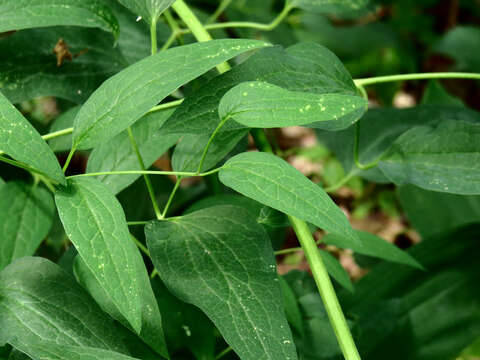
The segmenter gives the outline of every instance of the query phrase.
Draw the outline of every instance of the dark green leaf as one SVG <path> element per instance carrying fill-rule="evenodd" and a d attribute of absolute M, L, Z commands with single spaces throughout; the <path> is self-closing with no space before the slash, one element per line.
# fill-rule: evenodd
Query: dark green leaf
<path fill-rule="evenodd" d="M 48 177 L 62 184 L 65 184 L 65 178 L 58 162 L 54 154 L 40 135 L 35 129 L 11 103 L 0 92 L 0 151 L 2 151 L 16 160 L 22 162 Z"/>
<path fill-rule="evenodd" d="M 388 152 L 382 156 L 379 166 L 388 178 L 397 184 L 410 183 L 428 190 L 469 195 L 480 194 L 480 122 L 475 123 L 455 120 L 445 120 L 437 124 L 418 126 L 407 131 L 395 141 Z"/>
<path fill-rule="evenodd" d="M 312 127 L 333 130 L 340 130 L 349 126 L 361 116 L 368 106 L 366 100 L 358 96 L 339 94 L 320 94 L 290 91 L 264 82 L 245 82 L 234 87 L 225 94 L 219 104 L 219 115 L 222 119 L 230 117 L 240 124 L 253 128 L 271 128 L 291 126 L 309 125 Z"/>
<path fill-rule="evenodd" d="M 428 237 L 438 233 L 444 232 L 466 224 L 480 222 L 480 196 L 465 196 L 435 192 L 424 190 L 411 185 L 397 187 L 397 193 L 403 208 L 410 222 L 420 233 L 424 237 Z"/>
<path fill-rule="evenodd" d="M 13 1 L 7 0 L 0 0 L 0 32 L 32 28 L 53 26 L 60 25 L 71 25 L 87 27 L 98 27 L 106 31 L 111 31 L 116 39 L 120 30 L 117 20 L 111 10 L 99 0 L 17 0 Z"/>
<path fill-rule="evenodd" d="M 240 154 L 227 161 L 220 171 L 219 176 L 221 182 L 242 194 L 282 212 L 302 219 L 330 232 L 342 234 L 352 241 L 359 241 L 344 214 L 334 203 L 321 187 L 312 182 L 292 166 L 283 160 L 273 155 L 259 152 L 249 152 Z"/>
<path fill-rule="evenodd" d="M 151 107 L 158 103 L 179 87 L 201 75 L 216 65 L 247 51 L 266 46 L 264 42 L 240 39 L 224 39 L 177 47 L 142 60 L 117 74 L 106 81 L 92 95 L 82 107 L 75 120 L 75 130 L 73 136 L 74 146 L 78 149 L 87 149 L 110 139 L 132 124 L 149 111 Z"/>
<path fill-rule="evenodd" d="M 357 253 L 374 257 L 393 262 L 403 264 L 422 269 L 423 267 L 412 256 L 398 248 L 394 245 L 379 237 L 368 232 L 360 231 L 355 231 L 360 241 L 358 242 L 352 242 L 350 241 L 340 234 L 328 234 L 322 238 L 322 242 L 345 249 L 350 249 Z"/>
<path fill-rule="evenodd" d="M 300 8 L 307 11 L 317 13 L 327 13 L 338 14 L 347 13 L 360 10 L 364 8 L 369 4 L 370 0 L 286 0 L 294 7 Z"/>
<path fill-rule="evenodd" d="M 0 187 L 0 215 L 0 236 L 1 240 L 0 263 L 0 270 L 9 264 L 14 260 L 21 257 L 33 255 L 37 248 L 45 238 L 52 224 L 55 209 L 53 199 L 51 195 L 46 189 L 36 186 L 32 186 L 19 182 L 10 182 Z"/>
<path fill-rule="evenodd" d="M 148 114 L 132 126 L 132 132 L 138 147 L 146 168 L 148 168 L 163 154 L 178 141 L 180 135 L 163 135 L 159 129 L 172 113 L 172 111 L 162 111 Z M 109 141 L 105 142 L 94 148 L 89 157 L 87 168 L 87 172 L 99 172 L 129 170 L 142 170 L 138 162 L 137 155 L 132 146 L 127 132 L 124 131 Z M 104 175 L 97 177 L 100 181 L 108 186 L 115 195 L 134 182 L 141 175 Z"/>
<path fill-rule="evenodd" d="M 176 1 L 174 0 L 120 0 L 118 1 L 128 8 L 134 13 L 142 17 L 149 24 L 156 23 L 161 14 L 173 3 Z"/>
<path fill-rule="evenodd" d="M 287 281 L 281 276 L 279 276 L 279 283 L 282 290 L 283 299 L 286 316 L 289 322 L 293 327 L 299 334 L 303 334 L 303 330 L 302 315 L 300 311 L 299 305 L 296 298 L 294 293 Z"/>
<path fill-rule="evenodd" d="M 123 211 L 120 205 L 108 188 L 97 180 L 89 178 L 77 178 L 68 181 L 68 186 L 63 188 L 56 192 L 55 199 L 59 214 L 67 235 L 75 246 L 88 268 L 95 276 L 100 285 L 110 297 L 121 313 L 128 321 L 136 332 L 140 333 L 142 322 L 142 305 L 141 288 L 142 284 L 139 261 L 143 263 L 136 247 L 131 240 Z"/>
<path fill-rule="evenodd" d="M 480 31 L 477 27 L 469 26 L 456 26 L 434 45 L 433 49 L 434 51 L 448 55 L 456 61 L 456 69 L 463 71 L 480 71 Z"/>
<path fill-rule="evenodd" d="M 230 206 L 217 206 L 168 221 L 157 221 L 149 223 L 145 228 L 150 253 L 162 279 L 173 293 L 185 301 L 201 308 L 215 324 L 226 340 L 242 359 L 297 359 L 295 349 L 284 313 L 280 289 L 277 283 L 276 267 L 272 249 L 265 231 L 243 208 Z"/>
<path fill-rule="evenodd" d="M 423 94 L 421 103 L 424 105 L 454 106 L 461 107 L 465 107 L 464 103 L 460 98 L 453 96 L 449 93 L 446 90 L 438 80 L 431 80 L 428 84 Z"/>
<path fill-rule="evenodd" d="M 81 106 L 76 106 L 72 108 L 61 114 L 55 119 L 50 128 L 50 132 L 54 132 L 68 128 L 73 127 L 74 119 L 78 112 Z M 71 147 L 72 143 L 72 135 L 70 134 L 54 138 L 48 141 L 51 148 L 54 152 L 60 152 L 69 151 Z"/>
<path fill-rule="evenodd" d="M 0 315 L 1 320 L 0 333 L 0 341 L 20 342 L 33 346 L 49 341 L 58 345 L 90 347 L 126 353 L 126 349 L 119 335 L 115 330 L 114 322 L 102 311 L 85 291 L 77 284 L 73 278 L 56 265 L 45 259 L 27 257 L 16 261 L 4 269 L 0 274 Z M 35 359 L 36 353 L 31 354 Z"/>

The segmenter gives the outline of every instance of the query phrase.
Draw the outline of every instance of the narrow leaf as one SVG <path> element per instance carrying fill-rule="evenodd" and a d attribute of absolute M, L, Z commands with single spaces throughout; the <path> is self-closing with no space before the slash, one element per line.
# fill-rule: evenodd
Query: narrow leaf
<path fill-rule="evenodd" d="M 65 184 L 65 178 L 58 162 L 54 154 L 40 135 L 35 129 L 11 103 L 0 92 L 0 151 L 2 151 L 16 160 L 24 163 L 48 177 L 62 184 Z"/>
<path fill-rule="evenodd" d="M 272 249 L 265 231 L 247 211 L 239 207 L 227 206 L 218 206 L 199 211 L 170 221 L 155 221 L 148 224 L 145 229 L 149 249 L 154 263 L 162 279 L 170 290 L 181 299 L 200 307 L 215 324 L 227 341 L 241 358 L 254 360 L 265 359 L 297 359 L 296 353 L 284 312 L 281 291 L 277 281 L 276 267 Z"/>
<path fill-rule="evenodd" d="M 70 25 L 88 27 L 97 27 L 112 32 L 115 38 L 118 37 L 120 29 L 117 21 L 114 15 L 108 7 L 98 0 L 0 0 L 0 32 L 42 27 L 46 27 L 60 25 Z"/>
<path fill-rule="evenodd" d="M 159 129 L 172 113 L 172 110 L 152 113 L 145 116 L 132 126 L 132 132 L 145 165 L 147 169 L 163 154 L 178 141 L 181 135 L 163 135 Z M 87 165 L 87 172 L 98 172 L 128 170 L 141 170 L 136 153 L 133 148 L 126 130 L 109 141 L 105 142 L 94 148 L 89 157 Z M 97 177 L 100 181 L 108 186 L 115 195 L 134 182 L 141 175 L 104 175 Z"/>
<path fill-rule="evenodd" d="M 135 14 L 140 16 L 149 24 L 156 23 L 161 14 L 172 4 L 176 1 L 174 0 L 117 0 L 122 4 L 131 10 Z"/>
<path fill-rule="evenodd" d="M 119 310 L 138 334 L 141 329 L 142 305 L 140 277 L 138 273 L 138 250 L 131 240 L 123 211 L 120 205 L 108 188 L 97 180 L 89 178 L 79 178 L 68 181 L 68 186 L 60 189 L 55 195 L 55 199 L 59 214 L 67 235 L 74 245 L 87 266 L 94 275 L 101 286 L 110 297 Z"/>
<path fill-rule="evenodd" d="M 354 292 L 354 288 L 352 283 L 348 274 L 338 260 L 329 253 L 323 250 L 319 250 L 322 259 L 328 272 L 331 276 L 334 279 L 342 286 L 351 292 Z"/>
<path fill-rule="evenodd" d="M 382 156 L 379 166 L 388 178 L 397 184 L 403 184 L 410 183 L 425 189 L 435 191 L 468 195 L 480 195 L 480 123 L 450 120 L 445 120 L 437 124 L 418 126 L 406 132 L 396 140 L 387 153 Z"/>
<path fill-rule="evenodd" d="M 46 259 L 26 257 L 16 261 L 0 272 L 0 339 L 9 342 L 21 341 L 33 345 L 48 341 L 53 342 L 60 346 L 64 345 L 71 346 L 92 347 L 126 353 L 126 349 L 118 333 L 115 329 L 115 324 L 96 304 L 86 292 L 76 283 L 74 279 L 55 264 Z M 32 352 L 34 359 L 36 354 Z"/>
<path fill-rule="evenodd" d="M 219 118 L 231 117 L 237 122 L 248 127 L 257 128 L 269 128 L 306 125 L 308 124 L 312 127 L 333 130 L 339 130 L 347 127 L 357 120 L 366 109 L 367 101 L 361 97 L 341 94 L 319 94 L 304 92 L 296 92 L 287 90 L 280 87 L 263 82 L 245 82 L 234 87 L 225 94 L 219 105 Z"/>
<path fill-rule="evenodd" d="M 0 223 L 0 270 L 9 264 L 14 260 L 21 257 L 33 255 L 36 250 L 48 233 L 52 225 L 55 207 L 51 194 L 43 188 L 31 186 L 20 182 L 10 182 L 0 187 Z"/>
<path fill-rule="evenodd" d="M 142 60 L 120 72 L 106 81 L 94 92 L 81 109 L 75 120 L 75 130 L 73 136 L 73 144 L 78 149 L 86 149 L 108 140 L 132 124 L 149 111 L 149 109 L 158 103 L 179 87 L 203 74 L 216 65 L 247 51 L 267 46 L 265 42 L 252 40 L 232 39 L 225 39 L 193 44 L 174 48 Z"/>
<path fill-rule="evenodd" d="M 273 155 L 260 152 L 246 152 L 238 155 L 227 161 L 220 171 L 219 176 L 221 182 L 238 192 L 273 208 L 311 223 L 330 232 L 342 234 L 355 243 L 359 241 L 345 216 L 320 186 L 316 185 L 288 163 Z"/>
<path fill-rule="evenodd" d="M 358 242 L 352 242 L 340 234 L 328 234 L 322 238 L 322 242 L 345 249 L 350 249 L 357 253 L 382 259 L 388 261 L 407 265 L 416 268 L 423 269 L 423 266 L 414 258 L 408 253 L 398 248 L 394 245 L 379 237 L 368 232 L 360 231 L 355 231 L 360 241 Z"/>

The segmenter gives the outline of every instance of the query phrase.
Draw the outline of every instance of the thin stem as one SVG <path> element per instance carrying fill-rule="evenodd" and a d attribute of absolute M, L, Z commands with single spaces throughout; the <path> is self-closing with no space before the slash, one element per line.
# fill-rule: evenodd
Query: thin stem
<path fill-rule="evenodd" d="M 37 174 L 43 176 L 47 179 L 49 179 L 50 182 L 54 184 L 58 184 L 58 182 L 54 181 L 55 180 L 49 178 L 46 174 L 36 169 L 31 167 L 28 165 L 18 161 L 4 157 L 0 155 L 0 161 L 1 161 L 25 170 L 33 174 Z"/>
<path fill-rule="evenodd" d="M 285 18 L 293 8 L 290 3 L 285 5 L 282 11 L 271 23 L 267 24 L 258 23 L 254 22 L 230 22 L 211 24 L 205 25 L 205 30 L 210 30 L 226 28 L 252 28 L 257 29 L 263 31 L 270 31 L 276 28 Z"/>
<path fill-rule="evenodd" d="M 300 243 L 304 251 L 311 268 L 313 276 L 317 285 L 330 321 L 343 354 L 346 360 L 360 360 L 360 356 L 357 349 L 345 318 L 337 298 L 332 284 L 315 242 L 306 223 L 292 216 L 288 216 Z"/>
<path fill-rule="evenodd" d="M 203 42 L 212 40 L 212 38 L 208 32 L 195 15 L 185 3 L 183 0 L 178 0 L 173 3 L 172 7 L 178 15 L 183 21 L 190 30 L 195 37 L 199 42 Z M 231 69 L 230 65 L 226 61 L 224 63 L 217 65 L 217 69 L 221 74 Z"/>
<path fill-rule="evenodd" d="M 210 137 L 204 149 L 197 171 L 199 174 L 202 168 L 209 149 L 216 135 L 230 117 L 228 115 L 222 119 Z"/>
<path fill-rule="evenodd" d="M 115 171 L 97 172 L 81 174 L 69 176 L 66 178 L 69 179 L 79 177 L 87 177 L 109 175 L 128 175 L 137 174 L 144 175 L 142 174 L 157 175 L 169 175 L 187 177 L 202 177 L 210 175 L 219 172 L 221 169 L 221 167 L 203 173 L 189 172 L 160 171 L 148 170 L 135 170 Z"/>
<path fill-rule="evenodd" d="M 354 171 L 352 172 L 351 172 L 335 184 L 324 189 L 325 192 L 330 193 L 334 192 L 344 185 L 349 181 L 355 176 L 358 174 L 356 173 L 358 172 Z"/>
<path fill-rule="evenodd" d="M 257 128 L 252 128 L 250 131 L 255 143 L 259 149 L 261 149 L 266 152 L 272 153 L 273 154 L 274 152 L 272 147 L 268 140 L 268 139 L 263 129 Z"/>
<path fill-rule="evenodd" d="M 130 221 L 126 223 L 128 224 L 126 225 L 131 226 L 142 226 L 148 224 L 148 221 Z"/>
<path fill-rule="evenodd" d="M 222 359 L 222 358 L 233 350 L 231 347 L 228 347 L 222 351 L 217 355 L 215 356 L 215 360 L 219 360 Z"/>
<path fill-rule="evenodd" d="M 65 173 L 71 161 L 76 150 L 76 148 L 77 147 L 73 146 L 69 153 L 63 168 L 63 173 Z"/>
<path fill-rule="evenodd" d="M 180 175 L 177 179 L 177 180 L 167 202 L 163 211 L 161 215 L 161 219 L 164 219 L 172 202 L 175 195 L 178 189 L 181 182 L 181 177 Z"/>
<path fill-rule="evenodd" d="M 208 19 L 206 22 L 206 24 L 208 24 L 212 23 L 224 12 L 227 7 L 231 4 L 232 0 L 222 0 L 221 2 L 215 11 Z"/>
<path fill-rule="evenodd" d="M 144 180 L 155 212 L 157 219 L 161 219 L 161 214 L 156 200 L 156 196 L 154 191 L 153 186 L 148 175 L 149 174 L 143 174 Z M 127 131 L 132 148 L 137 156 L 137 160 L 140 166 L 141 170 L 145 171 L 146 169 L 145 165 L 137 144 L 132 131 L 130 125 L 127 129 Z"/>
<path fill-rule="evenodd" d="M 357 167 L 363 170 L 367 170 L 373 168 L 377 166 L 379 162 L 379 159 L 367 164 L 362 164 L 359 160 L 359 153 L 360 131 L 360 121 L 357 121 L 354 126 L 355 126 L 354 147 L 353 152 L 353 156 L 355 164 Z"/>
<path fill-rule="evenodd" d="M 150 258 L 150 254 L 148 249 L 146 248 L 144 244 L 139 241 L 136 237 L 131 234 L 130 233 L 131 238 L 136 245 L 144 254 Z"/>
<path fill-rule="evenodd" d="M 72 134 L 74 129 L 75 128 L 71 127 L 69 128 L 68 128 L 60 130 L 50 133 L 46 134 L 42 136 L 42 139 L 47 140 L 49 140 L 58 137 L 71 134 L 71 132 Z"/>
<path fill-rule="evenodd" d="M 471 79 L 480 79 L 480 74 L 478 73 L 447 72 L 433 72 L 431 73 L 422 73 L 406 74 L 392 75 L 359 79 L 355 79 L 354 81 L 356 85 L 364 86 L 379 83 L 398 81 L 409 80 L 436 79 L 456 78 Z"/>
<path fill-rule="evenodd" d="M 152 19 L 152 21 L 150 27 L 151 47 L 151 54 L 153 55 L 157 53 L 157 19 Z"/>
<path fill-rule="evenodd" d="M 303 251 L 303 248 L 301 247 L 292 247 L 294 248 L 290 248 L 277 251 L 274 252 L 275 256 L 283 255 L 292 253 L 297 252 Z"/>
<path fill-rule="evenodd" d="M 172 32 L 169 37 L 160 50 L 160 52 L 166 51 L 173 43 L 178 35 L 178 33 L 172 31 Z"/>
<path fill-rule="evenodd" d="M 184 99 L 180 99 L 178 100 L 177 100 L 165 103 L 152 107 L 149 111 L 149 113 L 163 110 L 179 106 L 180 105 L 183 103 Z"/>

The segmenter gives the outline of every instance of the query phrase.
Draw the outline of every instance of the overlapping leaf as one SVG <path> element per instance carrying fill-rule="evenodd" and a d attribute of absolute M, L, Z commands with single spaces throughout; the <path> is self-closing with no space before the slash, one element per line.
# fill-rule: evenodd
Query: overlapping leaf
<path fill-rule="evenodd" d="M 156 23 L 161 14 L 173 3 L 176 1 L 174 0 L 120 0 L 118 1 L 128 8 L 137 15 L 141 16 L 149 24 Z"/>
<path fill-rule="evenodd" d="M 73 127 L 74 119 L 78 112 L 81 106 L 76 106 L 64 112 L 57 117 L 52 124 L 50 128 L 50 132 L 54 132 L 62 130 Z M 59 152 L 66 151 L 70 150 L 72 142 L 72 137 L 70 133 L 69 135 L 65 135 L 51 139 L 48 142 L 51 148 L 55 152 Z"/>
<path fill-rule="evenodd" d="M 297 170 L 285 161 L 273 155 L 259 152 L 246 152 L 238 155 L 228 160 L 219 173 L 220 181 L 227 186 L 244 195 L 287 214 L 300 218 L 330 232 L 342 234 L 353 242 L 358 242 L 357 236 L 351 228 L 347 219 L 343 213 L 334 203 L 321 187 L 312 182 Z"/>
<path fill-rule="evenodd" d="M 36 130 L 10 102 L 5 97 L 1 92 L 0 94 L 0 151 L 2 151 L 16 160 L 24 163 L 28 166 L 50 178 L 62 184 L 65 184 L 65 178 L 58 162 L 54 154 Z"/>
<path fill-rule="evenodd" d="M 98 27 L 106 31 L 110 31 L 117 38 L 120 30 L 117 20 L 111 11 L 104 3 L 99 0 L 17 0 L 13 1 L 7 0 L 0 0 L 0 32 L 32 28 L 53 26 L 60 25 L 71 25 L 87 27 Z"/>
<path fill-rule="evenodd" d="M 171 110 L 148 114 L 132 126 L 132 133 L 137 144 L 144 163 L 147 168 L 177 142 L 181 135 L 174 135 L 176 134 L 164 135 L 158 130 L 173 112 Z M 137 155 L 132 146 L 128 135 L 125 131 L 118 135 L 109 141 L 101 144 L 93 149 L 89 157 L 87 168 L 87 172 L 98 172 L 128 170 L 141 170 L 138 160 Z M 114 194 L 118 193 L 136 180 L 140 175 L 132 174 L 134 175 L 107 175 L 99 176 L 98 179 L 109 187 Z"/>
<path fill-rule="evenodd" d="M 39 187 L 35 187 L 19 182 L 10 182 L 0 187 L 0 223 L 0 263 L 0 270 L 9 264 L 14 260 L 21 257 L 33 255 L 37 248 L 45 238 L 49 231 L 53 221 L 54 211 L 54 204 L 52 196 L 46 189 Z"/>
<path fill-rule="evenodd" d="M 89 178 L 79 178 L 68 181 L 68 186 L 63 188 L 56 192 L 55 199 L 59 214 L 67 235 L 75 246 L 88 268 L 94 275 L 102 288 L 110 297 L 115 305 L 137 333 L 142 329 L 142 311 L 141 280 L 142 272 L 138 271 L 143 267 L 143 272 L 146 272 L 141 258 L 136 247 L 131 240 L 123 211 L 120 205 L 108 188 L 97 180 Z"/>
<path fill-rule="evenodd" d="M 370 1 L 368 0 L 287 0 L 290 5 L 294 7 L 300 8 L 310 12 L 319 13 L 329 13 L 334 14 L 351 13 L 352 11 L 356 11 L 364 9 L 368 5 Z"/>
<path fill-rule="evenodd" d="M 146 228 L 147 243 L 155 265 L 162 279 L 170 290 L 183 300 L 199 307 L 207 314 L 221 332 L 225 339 L 242 359 L 297 359 L 296 352 L 284 313 L 280 289 L 276 280 L 276 267 L 272 249 L 265 231 L 248 212 L 241 208 L 230 206 L 219 206 L 199 211 L 173 220 L 151 222 Z"/>
<path fill-rule="evenodd" d="M 75 120 L 75 130 L 73 136 L 73 145 L 78 149 L 86 149 L 107 141 L 135 122 L 155 105 L 179 87 L 201 75 L 216 65 L 244 52 L 268 45 L 261 41 L 238 39 L 225 39 L 193 44 L 174 48 L 142 60 L 110 78 L 97 89 L 82 107 Z"/>
<path fill-rule="evenodd" d="M 263 82 L 245 82 L 234 87 L 225 94 L 219 104 L 219 118 L 231 117 L 237 122 L 251 128 L 269 128 L 306 125 L 312 127 L 333 130 L 339 130 L 348 127 L 360 117 L 366 109 L 367 103 L 365 99 L 357 96 L 338 94 L 319 94 L 289 91 L 280 87 Z"/>

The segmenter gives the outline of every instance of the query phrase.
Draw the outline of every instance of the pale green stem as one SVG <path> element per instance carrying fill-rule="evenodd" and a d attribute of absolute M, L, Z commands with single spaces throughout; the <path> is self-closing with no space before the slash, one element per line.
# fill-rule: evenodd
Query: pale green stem
<path fill-rule="evenodd" d="M 149 170 L 136 170 L 114 171 L 98 172 L 81 174 L 69 176 L 68 175 L 67 179 L 79 177 L 90 177 L 94 176 L 115 175 L 128 175 L 137 174 L 144 175 L 142 174 L 157 175 L 169 175 L 187 177 L 202 177 L 210 175 L 218 172 L 222 169 L 220 167 L 204 173 L 188 172 L 161 171 Z"/>
<path fill-rule="evenodd" d="M 65 173 L 71 161 L 76 150 L 76 148 L 77 147 L 73 146 L 68 155 L 65 163 L 63 169 L 62 169 L 64 173 Z"/>
<path fill-rule="evenodd" d="M 355 176 L 358 174 L 356 173 L 358 172 L 354 171 L 350 173 L 343 178 L 337 183 L 324 189 L 325 192 L 330 193 L 334 192 L 344 185 L 349 181 Z"/>
<path fill-rule="evenodd" d="M 203 42 L 212 40 L 212 38 L 208 32 L 195 15 L 183 0 L 178 0 L 173 3 L 172 7 L 178 15 L 183 21 L 190 30 L 195 37 L 199 42 Z M 228 71 L 231 67 L 226 61 L 224 63 L 217 65 L 217 70 L 221 73 Z"/>
<path fill-rule="evenodd" d="M 214 22 L 225 10 L 232 2 L 232 0 L 222 0 L 221 2 L 215 11 L 208 19 L 205 24 L 209 24 Z"/>
<path fill-rule="evenodd" d="M 354 126 L 355 126 L 354 147 L 353 152 L 353 156 L 355 164 L 359 169 L 366 170 L 373 168 L 377 166 L 380 160 L 379 159 L 372 162 L 368 164 L 362 164 L 359 160 L 359 153 L 360 131 L 360 121 L 357 121 Z"/>
<path fill-rule="evenodd" d="M 144 254 L 150 258 L 150 254 L 148 249 L 146 248 L 144 244 L 139 241 L 136 237 L 131 234 L 130 233 L 131 238 L 136 245 Z"/>
<path fill-rule="evenodd" d="M 207 155 L 209 149 L 216 135 L 230 117 L 231 116 L 226 116 L 218 125 L 210 137 L 204 149 L 197 171 L 197 173 L 200 173 Z"/>
<path fill-rule="evenodd" d="M 433 72 L 431 73 L 422 73 L 406 74 L 392 75 L 359 79 L 355 79 L 354 81 L 357 86 L 364 86 L 379 83 L 391 82 L 396 81 L 412 80 L 433 79 L 455 79 L 453 78 L 461 79 L 480 79 L 480 74 L 478 73 L 447 72 Z"/>
<path fill-rule="evenodd" d="M 215 360 L 219 360 L 221 359 L 233 350 L 231 347 L 228 347 L 222 351 L 217 355 L 215 356 Z"/>
<path fill-rule="evenodd" d="M 160 50 L 160 52 L 166 51 L 173 43 L 178 35 L 176 32 L 172 32 L 169 37 Z"/>
<path fill-rule="evenodd" d="M 0 157 L 0 161 L 1 161 L 25 170 L 33 174 L 38 174 L 43 176 L 53 183 L 58 185 L 58 182 L 54 181 L 55 180 L 49 178 L 48 175 L 36 169 L 31 167 L 28 165 L 18 161 L 1 156 Z"/>
<path fill-rule="evenodd" d="M 148 174 L 143 174 L 144 180 L 155 212 L 157 219 L 161 219 L 161 214 L 156 199 L 155 193 L 151 182 Z M 137 144 L 132 131 L 131 127 L 127 127 L 127 131 L 132 148 L 137 156 L 137 160 L 142 171 L 145 171 L 146 169 L 145 165 Z"/>
<path fill-rule="evenodd" d="M 153 18 L 150 27 L 151 47 L 151 54 L 153 55 L 157 53 L 157 20 Z"/>
<path fill-rule="evenodd" d="M 321 257 L 315 241 L 307 224 L 303 221 L 292 216 L 288 216 L 306 256 L 307 260 L 310 265 L 313 275 L 323 301 L 326 311 L 344 357 L 347 360 L 361 360 L 349 328 L 337 298 L 331 281 Z"/>
<path fill-rule="evenodd" d="M 181 181 L 181 176 L 179 176 L 174 186 L 167 202 L 163 211 L 161 215 L 161 219 L 164 219 L 172 202 L 175 195 L 180 185 Z"/>
<path fill-rule="evenodd" d="M 68 128 L 56 131 L 42 136 L 42 139 L 47 140 L 49 140 L 58 137 L 71 134 L 71 132 L 72 134 L 74 129 L 75 128 L 71 127 L 69 128 Z"/>
<path fill-rule="evenodd" d="M 177 100 L 169 102 L 152 107 L 149 111 L 149 113 L 167 109 L 171 108 L 176 107 L 183 103 L 184 99 L 180 99 L 178 100 Z"/>
<path fill-rule="evenodd" d="M 149 221 L 131 221 L 127 222 L 127 225 L 130 226 L 143 226 L 149 223 L 147 222 Z"/>

